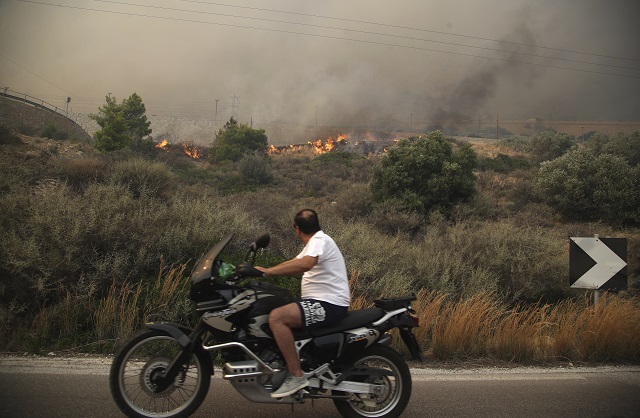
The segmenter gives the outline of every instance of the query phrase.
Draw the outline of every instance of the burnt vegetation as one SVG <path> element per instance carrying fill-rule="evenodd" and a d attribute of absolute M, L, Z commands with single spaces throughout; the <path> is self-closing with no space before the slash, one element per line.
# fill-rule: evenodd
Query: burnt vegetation
<path fill-rule="evenodd" d="M 318 208 L 323 227 L 342 247 L 352 279 L 352 292 L 360 305 L 379 297 L 422 291 L 421 315 L 429 322 L 428 313 L 454 302 L 491 304 L 494 321 L 513 318 L 529 306 L 539 317 L 569 309 L 577 317 L 585 292 L 568 289 L 568 236 L 610 236 L 628 238 L 629 290 L 620 294 L 627 326 L 640 324 L 639 291 L 640 255 L 640 134 L 594 135 L 584 141 L 553 132 L 498 140 L 448 138 L 438 131 L 396 141 L 390 137 L 383 148 L 372 136 L 357 145 L 351 138 L 314 140 L 296 147 L 268 147 L 260 131 L 253 133 L 246 152 L 239 152 L 230 134 L 221 148 L 199 146 L 192 156 L 184 145 L 156 142 L 143 148 L 134 142 L 110 152 L 99 152 L 92 144 L 64 139 L 48 129 L 49 138 L 24 136 L 3 125 L 0 130 L 0 315 L 3 350 L 46 350 L 77 347 L 106 351 L 143 321 L 162 319 L 190 322 L 190 307 L 185 293 L 192 262 L 226 233 L 236 233 L 229 261 L 241 254 L 244 245 L 265 229 L 271 231 L 273 242 L 261 263 L 265 265 L 287 259 L 299 249 L 290 225 L 292 214 L 304 206 Z M 461 357 L 459 348 L 448 348 L 442 325 L 426 327 L 420 343 L 440 358 Z M 574 353 L 576 345 L 561 350 L 566 359 L 603 360 L 596 354 Z M 470 349 L 469 356 L 501 355 L 492 343 Z M 613 359 L 639 360 L 638 344 Z M 535 360 L 535 350 L 516 354 L 521 361 Z M 296 290 L 296 280 L 278 279 L 278 283 Z M 234 136 L 250 128 L 233 124 Z M 557 354 L 547 346 L 545 362 Z M 494 331 L 506 325 L 492 321 Z"/>

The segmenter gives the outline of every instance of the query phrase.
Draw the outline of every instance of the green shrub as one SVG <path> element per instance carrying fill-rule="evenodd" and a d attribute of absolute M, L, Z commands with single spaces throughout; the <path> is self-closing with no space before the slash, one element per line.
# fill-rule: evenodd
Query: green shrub
<path fill-rule="evenodd" d="M 613 224 L 636 223 L 640 222 L 640 166 L 631 167 L 624 158 L 608 154 L 596 155 L 591 149 L 576 149 L 559 158 L 542 164 L 534 183 L 535 190 L 547 203 L 557 209 L 568 219 L 587 221 L 602 220 Z"/>
<path fill-rule="evenodd" d="M 390 200 L 396 201 L 395 206 L 400 205 L 406 210 L 415 211 L 426 217 L 430 212 L 438 211 L 448 216 L 456 204 L 471 199 L 475 193 L 475 177 L 472 172 L 476 164 L 476 154 L 467 144 L 455 150 L 439 131 L 434 131 L 425 137 L 404 139 L 391 148 L 387 154 L 381 158 L 379 165 L 375 169 L 371 185 L 375 202 Z"/>
<path fill-rule="evenodd" d="M 515 136 L 500 140 L 499 144 L 503 146 L 519 152 L 527 153 L 535 164 L 554 159 L 559 157 L 569 150 L 574 145 L 574 141 L 569 135 L 550 130 L 541 132 L 529 137 Z M 520 161 L 518 162 L 523 166 L 519 168 L 525 168 L 523 163 Z"/>
<path fill-rule="evenodd" d="M 401 234 L 411 236 L 416 234 L 425 221 L 423 217 L 415 211 L 409 210 L 404 207 L 404 202 L 390 199 L 381 203 L 374 205 L 367 219 L 381 232 L 389 235 Z"/>
<path fill-rule="evenodd" d="M 270 162 L 269 157 L 263 153 L 255 151 L 254 152 L 245 154 L 243 158 L 239 162 L 239 170 L 246 183 L 260 185 L 269 184 L 274 179 L 269 166 Z"/>
<path fill-rule="evenodd" d="M 601 134 L 594 135 L 589 141 L 585 143 L 585 147 L 591 150 L 596 154 L 610 154 L 622 157 L 632 166 L 636 166 L 640 164 L 640 131 L 636 131 L 632 133 L 626 134 L 621 132 L 611 137 Z"/>
<path fill-rule="evenodd" d="M 117 162 L 112 166 L 107 178 L 111 183 L 127 187 L 134 197 L 139 197 L 143 195 L 162 197 L 167 197 L 174 187 L 174 177 L 169 168 L 165 163 L 146 160 L 138 157 L 136 157 L 126 160 Z"/>
<path fill-rule="evenodd" d="M 569 150 L 573 145 L 572 139 L 566 134 L 549 131 L 539 133 L 531 137 L 528 151 L 533 157 L 535 162 L 539 163 L 543 161 L 552 160 L 559 157 Z"/>
<path fill-rule="evenodd" d="M 344 188 L 336 197 L 336 203 L 343 220 L 361 219 L 367 216 L 371 211 L 373 203 L 373 195 L 369 184 L 363 183 L 354 183 Z"/>
<path fill-rule="evenodd" d="M 524 157 L 513 157 L 500 153 L 495 158 L 480 158 L 478 162 L 478 168 L 481 170 L 489 170 L 501 173 L 507 173 L 516 170 L 527 170 L 531 167 L 529 163 Z"/>
<path fill-rule="evenodd" d="M 63 131 L 58 130 L 57 126 L 56 125 L 52 123 L 43 131 L 41 136 L 44 137 L 51 139 L 58 140 L 66 140 L 68 137 L 68 133 Z"/>
<path fill-rule="evenodd" d="M 55 162 L 56 167 L 59 172 L 60 177 L 71 187 L 79 191 L 93 182 L 99 182 L 103 181 L 108 170 L 108 162 L 100 158 L 79 158 L 77 159 L 60 159 Z"/>
<path fill-rule="evenodd" d="M 231 161 L 238 161 L 248 152 L 258 151 L 259 152 L 266 152 L 268 142 L 264 129 L 255 130 L 245 124 L 239 124 L 232 118 L 225 125 L 225 127 L 216 134 L 216 138 L 209 151 L 209 156 L 212 162 Z"/>

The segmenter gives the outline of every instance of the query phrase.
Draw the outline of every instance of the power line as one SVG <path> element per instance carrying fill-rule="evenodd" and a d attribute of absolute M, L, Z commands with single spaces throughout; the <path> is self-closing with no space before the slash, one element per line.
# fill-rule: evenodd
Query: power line
<path fill-rule="evenodd" d="M 34 76 L 47 83 L 53 86 L 69 95 L 72 95 L 65 89 L 49 81 L 37 74 L 20 64 L 5 55 L 0 53 L 0 57 L 1 56 L 15 65 L 26 71 Z"/>
<path fill-rule="evenodd" d="M 631 67 L 619 65 L 592 62 L 566 58 L 546 56 L 532 53 L 501 49 L 443 41 L 413 37 L 409 36 L 367 31 L 349 28 L 288 21 L 265 18 L 246 16 L 204 11 L 200 11 L 153 5 L 146 5 L 130 3 L 112 0 L 92 0 L 97 2 L 130 6 L 162 10 L 204 14 L 218 16 L 261 21 L 302 26 L 351 32 L 368 35 L 384 36 L 386 37 L 417 41 L 434 43 L 446 45 L 512 54 L 528 56 L 538 58 L 550 59 L 575 63 L 631 70 L 640 70 L 640 68 Z M 517 44 L 521 46 L 533 47 L 531 45 Z"/>
<path fill-rule="evenodd" d="M 451 51 L 446 51 L 422 47 L 367 40 L 358 39 L 327 35 L 315 34 L 291 31 L 279 29 L 261 28 L 242 25 L 203 21 L 172 17 L 149 15 L 137 13 L 118 11 L 87 8 L 85 7 L 54 4 L 30 0 L 15 0 L 22 2 L 49 6 L 105 13 L 158 19 L 172 21 L 177 21 L 189 23 L 195 23 L 229 27 L 244 29 L 258 30 L 277 33 L 290 34 L 321 38 L 348 41 L 373 45 L 397 47 L 401 48 L 432 52 L 477 58 L 522 64 L 535 66 L 596 74 L 629 78 L 640 79 L 640 75 L 623 74 L 560 66 L 495 57 L 490 57 Z"/>
<path fill-rule="evenodd" d="M 353 19 L 296 12 L 253 7 L 203 1 L 193 0 L 178 0 L 184 2 L 202 4 L 245 9 L 303 16 L 317 18 L 335 20 L 353 23 L 367 24 L 393 28 L 424 32 L 466 38 L 510 44 L 520 46 L 531 47 L 569 53 L 586 55 L 595 57 L 610 58 L 632 61 L 640 61 L 640 59 L 598 54 L 581 51 L 571 50 L 557 48 L 509 41 L 454 33 L 397 25 Z"/>

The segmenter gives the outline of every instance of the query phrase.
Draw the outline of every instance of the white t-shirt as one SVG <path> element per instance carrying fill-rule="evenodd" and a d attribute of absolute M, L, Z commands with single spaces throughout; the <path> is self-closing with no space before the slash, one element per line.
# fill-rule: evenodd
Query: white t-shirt
<path fill-rule="evenodd" d="M 350 302 L 350 293 L 346 267 L 343 256 L 332 238 L 327 235 L 322 231 L 317 231 L 307 243 L 297 258 L 300 259 L 306 256 L 318 257 L 316 265 L 302 275 L 301 294 L 302 298 L 313 298 L 340 306 L 349 306 Z"/>

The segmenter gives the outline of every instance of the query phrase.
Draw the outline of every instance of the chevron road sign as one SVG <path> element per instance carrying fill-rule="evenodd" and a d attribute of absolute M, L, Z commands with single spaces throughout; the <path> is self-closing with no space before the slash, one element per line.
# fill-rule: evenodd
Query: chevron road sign
<path fill-rule="evenodd" d="M 625 290 L 627 286 L 627 240 L 623 238 L 600 238 L 596 237 L 591 238 L 583 237 L 570 237 L 570 287 L 575 288 L 617 290 Z"/>

